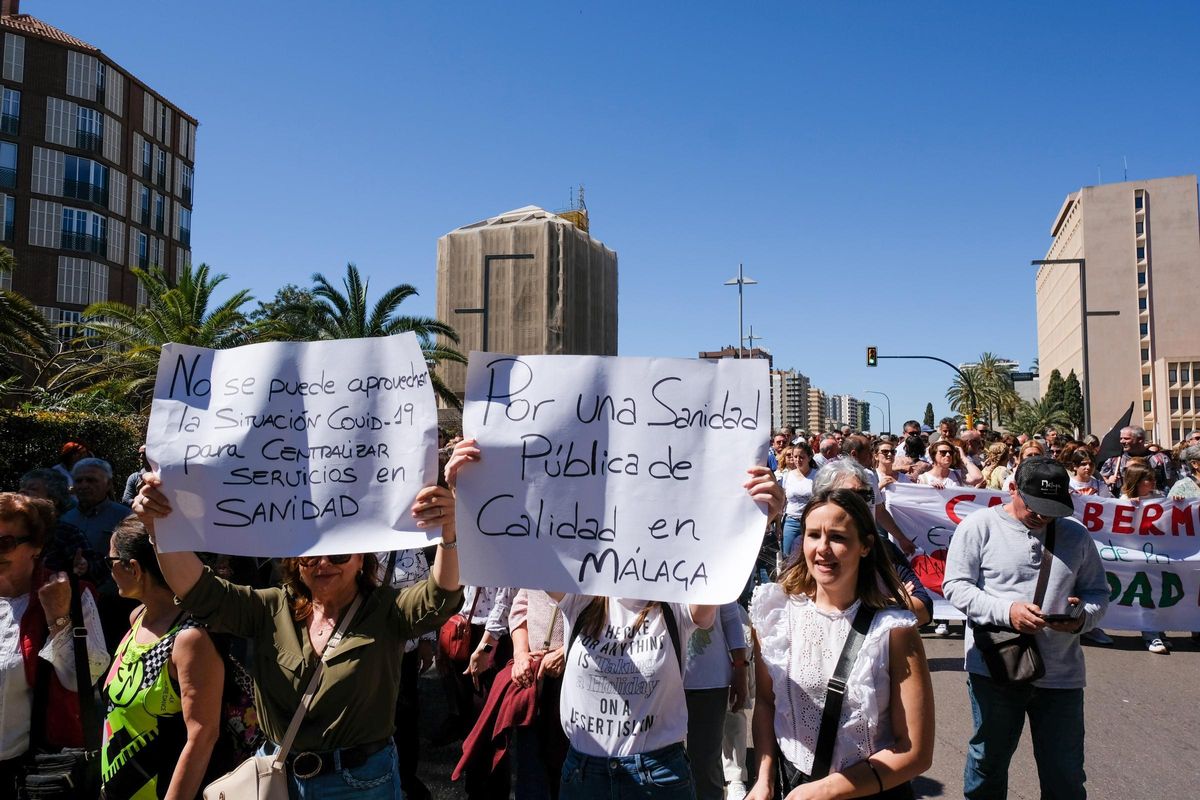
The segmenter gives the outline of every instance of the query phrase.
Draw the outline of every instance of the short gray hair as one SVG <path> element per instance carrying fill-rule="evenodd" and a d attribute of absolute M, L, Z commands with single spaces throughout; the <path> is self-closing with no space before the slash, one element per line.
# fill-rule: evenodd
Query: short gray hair
<path fill-rule="evenodd" d="M 81 470 L 88 469 L 97 469 L 103 472 L 111 480 L 113 476 L 112 468 L 110 463 L 103 459 L 91 457 L 81 459 L 75 463 L 72 469 L 72 477 L 77 477 Z"/>
<path fill-rule="evenodd" d="M 1190 445 L 1182 450 L 1179 457 L 1181 462 L 1188 462 L 1200 460 L 1200 444 L 1195 445 Z"/>
<path fill-rule="evenodd" d="M 872 486 L 867 470 L 857 462 L 852 459 L 843 458 L 838 460 L 829 462 L 820 468 L 813 480 L 812 492 L 813 496 L 823 493 L 835 488 L 839 488 L 846 479 L 852 477 L 861 482 L 862 486 L 868 488 Z"/>
<path fill-rule="evenodd" d="M 1144 441 L 1146 436 L 1146 432 L 1144 428 L 1136 426 L 1127 426 L 1122 428 L 1122 432 L 1128 431 L 1134 438 Z"/>

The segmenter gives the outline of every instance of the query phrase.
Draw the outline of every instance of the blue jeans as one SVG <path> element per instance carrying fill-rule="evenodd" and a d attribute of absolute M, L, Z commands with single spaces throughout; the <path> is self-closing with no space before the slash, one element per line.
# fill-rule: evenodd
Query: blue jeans
<path fill-rule="evenodd" d="M 334 759 L 335 770 L 307 779 L 299 779 L 289 771 L 289 800 L 403 800 L 398 768 L 396 748 L 390 745 L 384 747 L 367 758 L 364 763 L 353 769 L 342 769 L 339 750 L 322 757 Z M 258 755 L 272 755 L 278 749 L 274 743 L 267 742 L 258 750 Z"/>
<path fill-rule="evenodd" d="M 665 800 L 695 800 L 689 764 L 683 744 L 679 743 L 647 753 L 616 757 L 600 757 L 584 755 L 573 749 L 569 751 L 562 770 L 560 800 L 623 800 L 627 798 L 661 798 Z"/>
<path fill-rule="evenodd" d="M 801 532 L 800 521 L 798 517 L 786 516 L 783 525 L 783 531 L 782 550 L 785 560 L 791 556 Z"/>
<path fill-rule="evenodd" d="M 964 774 L 964 796 L 970 800 L 1002 800 L 1008 795 L 1008 775 L 1011 758 L 1018 745 L 1026 715 L 1029 719 L 1034 754 L 1037 766 L 1042 797 L 1057 800 L 1082 800 L 1086 797 L 1084 763 L 1084 689 L 1047 689 L 1030 685 L 1002 686 L 982 675 L 968 674 L 968 687 L 975 729 L 970 740 Z"/>

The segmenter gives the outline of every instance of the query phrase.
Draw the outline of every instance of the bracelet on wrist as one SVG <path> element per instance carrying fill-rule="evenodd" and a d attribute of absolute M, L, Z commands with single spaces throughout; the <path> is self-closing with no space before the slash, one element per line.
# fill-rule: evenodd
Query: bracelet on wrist
<path fill-rule="evenodd" d="M 450 550 L 457 549 L 458 543 L 456 539 L 448 542 L 443 541 L 438 544 L 445 549 Z"/>

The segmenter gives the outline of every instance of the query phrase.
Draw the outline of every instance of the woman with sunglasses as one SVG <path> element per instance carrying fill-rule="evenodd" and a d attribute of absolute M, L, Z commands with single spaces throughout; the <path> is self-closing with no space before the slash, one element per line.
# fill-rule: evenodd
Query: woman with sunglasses
<path fill-rule="evenodd" d="M 813 461 L 813 451 L 804 441 L 790 447 L 787 451 L 786 461 L 788 469 L 782 480 L 782 486 L 786 499 L 785 516 L 783 526 L 782 550 L 786 558 L 791 554 L 800 531 L 799 520 L 804 508 L 812 494 L 812 480 L 816 471 Z"/>
<path fill-rule="evenodd" d="M 14 493 L 0 493 L 0 644 L 0 706 L 5 724 L 0 727 L 0 797 L 17 797 L 17 787 L 25 762 L 34 753 L 84 747 L 84 736 L 79 710 L 71 612 L 72 586 L 66 573 L 46 571 L 39 556 L 50 538 L 56 517 L 51 502 Z M 83 623 L 87 631 L 88 663 L 91 683 L 97 682 L 109 664 L 94 592 L 85 584 L 80 585 Z"/>
<path fill-rule="evenodd" d="M 958 441 L 950 439 L 940 439 L 928 446 L 928 453 L 933 465 L 929 471 L 921 475 L 918 482 L 924 485 L 939 489 L 969 486 L 975 487 L 983 484 L 983 475 L 970 459 L 966 458 Z"/>
<path fill-rule="evenodd" d="M 879 440 L 874 444 L 875 464 L 875 469 L 879 482 L 879 488 L 884 489 L 893 483 L 912 483 L 911 479 L 907 472 L 898 470 L 896 462 L 899 452 L 895 443 Z"/>
<path fill-rule="evenodd" d="M 224 664 L 207 631 L 176 606 L 174 593 L 167 586 L 145 527 L 133 517 L 119 524 L 112 534 L 108 559 L 114 584 L 122 597 L 141 603 L 130 616 L 131 629 L 120 642 L 103 688 L 108 707 L 101 756 L 104 800 L 151 800 L 162 797 L 193 798 L 200 793 L 220 731 Z"/>
<path fill-rule="evenodd" d="M 461 604 L 453 494 L 449 489 L 433 485 L 420 490 L 411 512 L 420 527 L 442 526 L 442 537 L 428 580 L 403 590 L 378 585 L 378 564 L 374 553 L 281 559 L 282 587 L 258 590 L 225 581 L 204 568 L 194 552 L 157 553 L 159 564 L 168 586 L 198 620 L 254 642 L 254 656 L 250 670 L 255 682 L 257 712 L 268 741 L 259 753 L 271 756 L 277 749 L 326 646 L 356 601 L 361 601 L 326 669 L 286 760 L 292 798 L 354 797 L 358 800 L 399 800 L 402 796 L 393 737 L 404 641 L 438 628 Z M 153 538 L 154 521 L 172 513 L 157 474 L 147 473 L 133 508 Z"/>

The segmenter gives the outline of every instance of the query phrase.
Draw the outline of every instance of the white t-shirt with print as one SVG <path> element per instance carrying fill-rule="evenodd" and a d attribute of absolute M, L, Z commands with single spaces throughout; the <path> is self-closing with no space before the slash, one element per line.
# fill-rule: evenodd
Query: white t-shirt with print
<path fill-rule="evenodd" d="M 625 756 L 653 751 L 685 740 L 687 724 L 682 664 L 678 663 L 662 612 L 654 608 L 636 631 L 631 629 L 646 601 L 608 598 L 608 618 L 597 639 L 581 633 L 574 641 L 567 656 L 560 703 L 560 721 L 571 746 L 581 753 L 594 756 Z M 567 624 L 566 641 L 570 642 L 577 619 L 593 598 L 589 596 L 567 594 L 559 603 Z M 683 653 L 696 626 L 686 605 L 672 603 Z"/>

